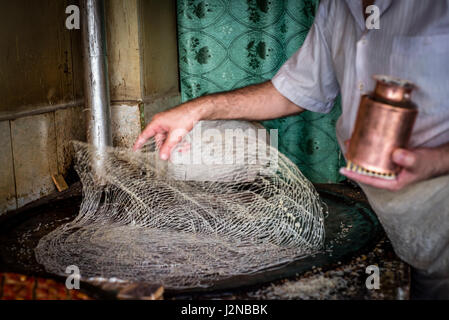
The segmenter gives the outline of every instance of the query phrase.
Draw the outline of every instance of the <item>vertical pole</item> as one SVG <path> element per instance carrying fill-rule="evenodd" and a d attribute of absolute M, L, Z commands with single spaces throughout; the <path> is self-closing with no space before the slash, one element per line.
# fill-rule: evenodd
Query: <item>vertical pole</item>
<path fill-rule="evenodd" d="M 96 154 L 93 158 L 95 170 L 103 168 L 103 165 L 105 148 L 112 145 L 110 103 L 108 79 L 107 54 L 106 45 L 105 22 L 104 0 L 81 0 L 82 34 L 83 59 L 84 71 L 84 96 L 86 108 L 88 109 L 88 115 L 87 122 L 88 126 L 87 131 L 88 142 L 92 145 Z"/>

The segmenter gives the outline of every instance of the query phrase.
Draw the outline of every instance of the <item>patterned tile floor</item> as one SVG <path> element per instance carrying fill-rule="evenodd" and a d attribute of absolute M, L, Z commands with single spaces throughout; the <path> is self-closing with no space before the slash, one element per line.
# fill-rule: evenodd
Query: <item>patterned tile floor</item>
<path fill-rule="evenodd" d="M 90 300 L 90 297 L 80 291 L 67 289 L 64 284 L 59 283 L 53 280 L 28 276 L 15 273 L 0 273 L 0 300 Z"/>

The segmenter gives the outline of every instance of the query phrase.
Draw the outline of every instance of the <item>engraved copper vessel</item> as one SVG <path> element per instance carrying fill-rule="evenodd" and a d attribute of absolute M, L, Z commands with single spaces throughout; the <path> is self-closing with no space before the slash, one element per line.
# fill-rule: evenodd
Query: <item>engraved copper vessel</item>
<path fill-rule="evenodd" d="M 417 107 L 411 100 L 411 95 L 412 91 L 415 87 L 411 82 L 387 76 L 375 75 L 376 84 L 374 92 L 362 96 L 356 120 L 355 127 L 351 139 L 349 148 L 346 155 L 350 169 L 358 172 L 385 178 L 394 178 L 400 169 L 391 159 L 392 153 L 396 148 L 406 148 L 410 138 L 417 114 Z"/>

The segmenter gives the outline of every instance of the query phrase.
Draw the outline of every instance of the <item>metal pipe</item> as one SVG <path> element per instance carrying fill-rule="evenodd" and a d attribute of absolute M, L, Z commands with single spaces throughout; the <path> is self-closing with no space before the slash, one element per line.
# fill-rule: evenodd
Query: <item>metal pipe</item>
<path fill-rule="evenodd" d="M 42 114 L 64 109 L 82 106 L 84 105 L 84 101 L 81 99 L 77 99 L 72 101 L 49 105 L 50 104 L 42 104 L 34 105 L 36 104 L 28 105 L 24 105 L 16 108 L 14 112 L 6 111 L 0 111 L 0 121 L 4 121 L 13 120 L 29 116 Z M 7 106 L 4 110 L 9 110 L 14 109 Z"/>
<path fill-rule="evenodd" d="M 88 110 L 87 125 L 88 125 L 87 132 L 88 142 L 100 153 L 108 146 L 112 146 L 110 103 L 108 79 L 107 54 L 106 45 L 104 0 L 81 0 L 82 34 L 83 59 L 84 71 L 84 93 L 85 105 Z"/>

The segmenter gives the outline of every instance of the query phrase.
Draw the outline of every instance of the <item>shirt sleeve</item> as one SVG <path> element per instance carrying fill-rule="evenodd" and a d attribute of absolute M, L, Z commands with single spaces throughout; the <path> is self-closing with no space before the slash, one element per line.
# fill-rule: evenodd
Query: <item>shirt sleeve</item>
<path fill-rule="evenodd" d="M 329 113 L 334 105 L 334 101 L 339 91 L 339 86 L 334 71 L 332 56 L 327 42 L 320 27 L 326 20 L 327 13 L 323 5 L 320 6 L 314 22 L 301 48 L 289 59 L 286 62 L 272 79 L 273 86 L 285 97 L 297 105 L 307 110 L 322 113 Z"/>

